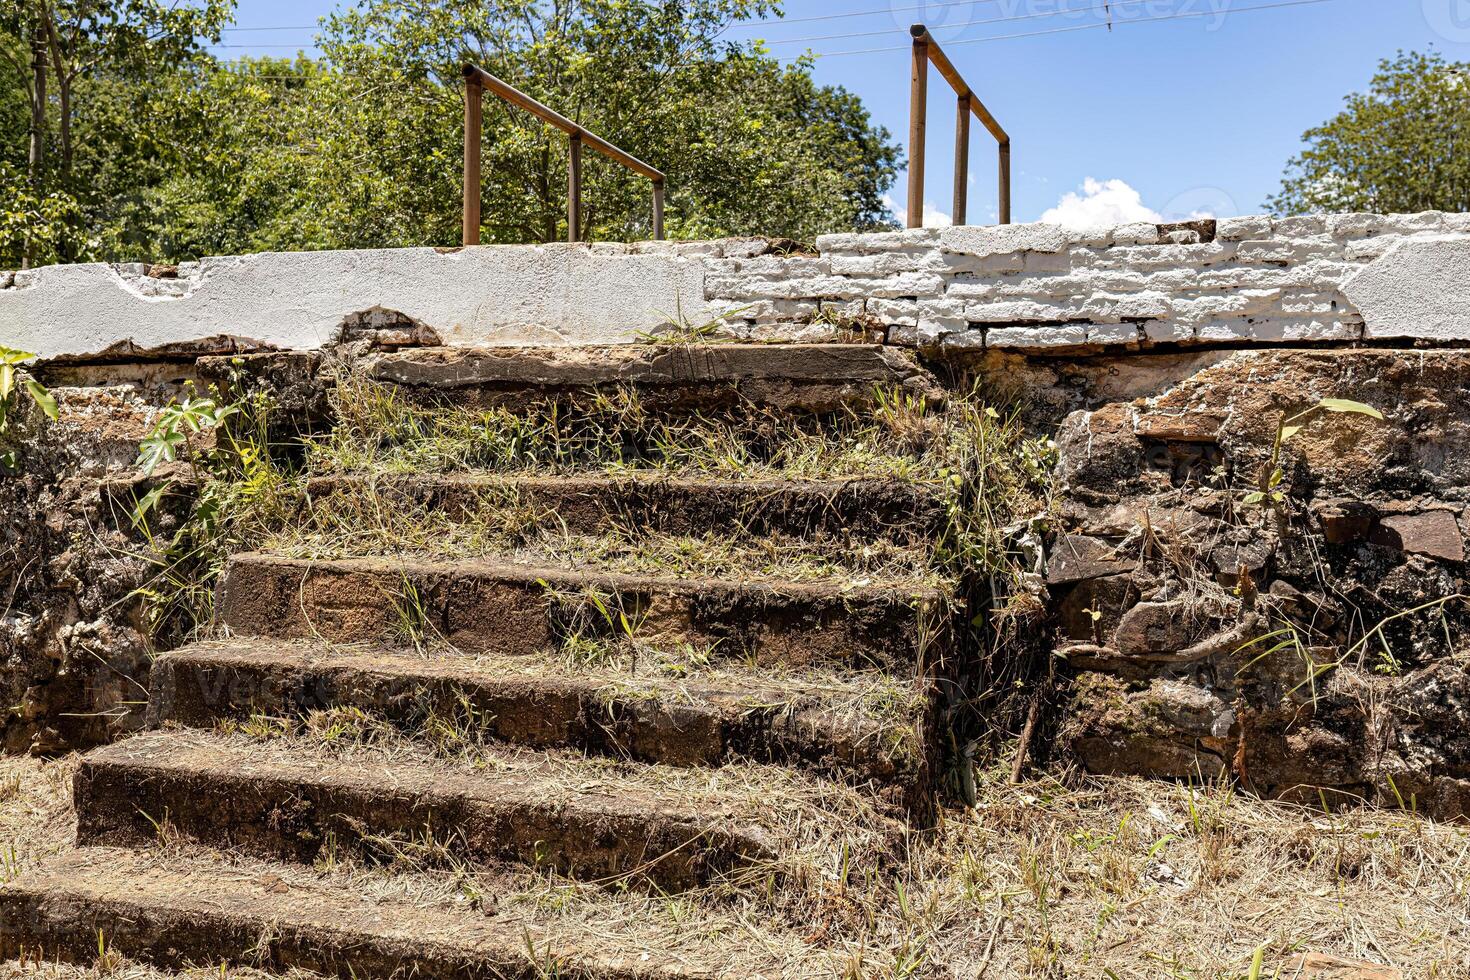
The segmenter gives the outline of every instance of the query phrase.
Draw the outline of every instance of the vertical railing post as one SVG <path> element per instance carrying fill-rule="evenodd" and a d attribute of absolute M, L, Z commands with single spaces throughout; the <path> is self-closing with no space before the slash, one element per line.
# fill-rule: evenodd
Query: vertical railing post
<path fill-rule="evenodd" d="M 957 104 L 954 187 L 952 223 L 956 225 L 966 224 L 967 188 L 971 106 L 969 93 L 967 93 L 958 97 Z"/>
<path fill-rule="evenodd" d="M 581 171 L 581 155 L 582 141 L 581 134 L 573 132 L 569 138 L 568 183 L 567 208 L 568 242 L 575 243 L 580 240 L 579 216 L 580 211 Z"/>
<path fill-rule="evenodd" d="M 665 188 L 663 180 L 654 180 L 653 185 L 653 240 L 664 240 L 664 198 Z"/>
<path fill-rule="evenodd" d="M 1011 224 L 1011 165 L 1010 142 L 1007 140 L 999 144 L 999 224 Z"/>
<path fill-rule="evenodd" d="M 477 73 L 466 67 L 465 76 L 465 109 L 462 245 L 478 245 L 480 241 L 481 206 L 481 147 L 482 113 L 482 83 Z"/>
<path fill-rule="evenodd" d="M 923 37 L 916 36 L 913 43 L 911 81 L 909 146 L 907 224 L 911 228 L 921 227 L 923 218 L 925 129 L 927 105 L 928 47 L 926 31 Z"/>

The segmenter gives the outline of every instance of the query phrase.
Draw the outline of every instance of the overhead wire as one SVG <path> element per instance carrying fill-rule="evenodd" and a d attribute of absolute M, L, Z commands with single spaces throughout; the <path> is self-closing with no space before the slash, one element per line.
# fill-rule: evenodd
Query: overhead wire
<path fill-rule="evenodd" d="M 1154 2 L 1154 0 L 1106 0 L 1092 6 L 1066 8 L 980 20 L 964 26 L 969 27 L 1108 11 L 1108 19 L 1091 23 L 974 38 L 958 38 L 943 41 L 946 47 L 1040 37 L 1081 31 L 1204 17 L 1227 17 L 1233 14 L 1339 2 L 1339 0 L 1280 0 L 1243 7 L 1194 11 L 1185 11 L 1140 18 L 1117 18 L 1111 15 L 1118 10 Z M 932 3 L 769 21 L 743 22 L 730 27 L 776 26 L 780 24 L 874 15 L 887 12 L 1000 2 L 1000 0 L 936 0 Z M 898 33 L 899 28 L 816 35 L 805 37 L 764 40 L 767 45 L 823 42 L 864 37 L 878 37 Z M 907 50 L 910 45 L 906 44 L 833 51 L 813 51 L 801 56 L 784 57 L 783 61 L 840 57 Z M 313 45 L 283 43 L 249 44 L 237 43 L 221 43 L 211 47 L 236 49 L 289 48 L 299 49 Z M 305 27 L 260 27 L 256 28 L 228 28 L 234 31 L 252 31 L 314 29 Z"/>
<path fill-rule="evenodd" d="M 962 38 L 944 41 L 945 47 L 1037 37 L 1095 29 L 1110 29 L 1114 27 L 1200 17 L 1222 16 L 1265 10 L 1340 2 L 1340 0 L 1282 0 L 1282 2 L 1260 4 L 1223 11 L 1184 12 L 1153 17 L 1117 20 L 1035 31 L 974 38 Z M 781 59 L 787 61 L 795 61 L 805 57 L 820 58 L 909 50 L 910 44 L 888 46 L 830 52 L 812 52 L 806 55 Z M 1116 8 L 1120 4 L 1115 0 L 1111 5 Z"/>

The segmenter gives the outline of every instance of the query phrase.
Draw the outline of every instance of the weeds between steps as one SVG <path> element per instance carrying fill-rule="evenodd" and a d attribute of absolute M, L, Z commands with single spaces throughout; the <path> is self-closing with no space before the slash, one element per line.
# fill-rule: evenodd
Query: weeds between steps
<path fill-rule="evenodd" d="M 856 845 L 821 855 L 811 891 L 797 904 L 772 912 L 772 898 L 757 888 L 718 899 L 711 890 L 671 895 L 590 885 L 525 868 L 433 866 L 428 838 L 388 842 L 370 863 L 340 847 L 313 869 L 217 854 L 187 845 L 98 858 L 132 874 L 176 872 L 176 855 L 199 856 L 216 880 L 276 881 L 309 895 L 324 887 L 371 902 L 406 902 L 417 908 L 476 913 L 498 922 L 532 922 L 538 954 L 587 950 L 681 964 L 695 974 L 876 980 L 900 977 L 1026 978 L 1115 977 L 1121 980 L 1246 980 L 1256 948 L 1266 945 L 1264 977 L 1292 977 L 1282 965 L 1299 949 L 1324 949 L 1393 964 L 1414 980 L 1461 978 L 1470 941 L 1465 882 L 1470 879 L 1470 832 L 1459 826 L 1426 822 L 1408 814 L 1360 808 L 1331 814 L 1260 800 L 1213 782 L 1179 785 L 1131 779 L 1032 780 L 1012 787 L 1003 772 L 981 772 L 983 808 L 953 812 L 933 836 L 913 839 L 884 875 L 870 873 L 872 856 Z M 75 759 L 0 758 L 0 777 L 20 776 L 20 791 L 0 806 L 0 851 L 12 846 L 27 870 L 72 847 L 69 790 Z M 11 964 L 25 980 L 179 980 L 181 975 L 125 960 L 111 973 L 51 963 Z M 187 980 L 222 980 L 218 963 L 183 972 Z M 246 966 L 230 966 L 223 980 L 266 980 Z M 130 950 L 109 938 L 109 945 L 125 958 Z"/>
<path fill-rule="evenodd" d="M 980 690 L 956 693 L 952 700 L 974 718 L 1001 716 L 994 705 L 1018 698 L 1024 658 L 1003 652 L 1034 613 L 1013 541 L 1017 522 L 1045 508 L 1050 442 L 1027 434 L 1014 411 L 987 404 L 978 389 L 956 393 L 942 409 L 898 388 L 879 388 L 870 407 L 809 416 L 746 405 L 735 411 L 671 414 L 653 410 L 629 387 L 510 408 L 476 409 L 414 406 L 395 388 L 348 376 L 333 390 L 334 426 L 296 451 L 267 444 L 272 406 L 256 397 L 220 423 L 214 446 L 182 446 L 178 453 L 194 472 L 198 496 L 192 515 L 169 540 L 151 540 L 161 569 L 145 590 L 157 630 L 175 638 L 205 635 L 211 626 L 213 586 L 229 553 L 262 548 L 313 557 L 353 554 L 511 555 L 525 561 L 682 576 L 761 575 L 779 579 L 942 586 L 975 627 L 974 647 L 992 650 L 997 671 Z M 428 507 L 385 507 L 370 488 L 308 502 L 304 486 L 310 476 L 343 474 L 444 473 L 469 470 L 510 475 L 651 472 L 661 474 L 803 479 L 874 476 L 917 484 L 942 497 L 947 515 L 941 537 L 926 549 L 879 541 L 854 549 L 847 541 L 734 534 L 660 535 L 618 525 L 601 534 L 573 534 L 513 496 L 488 494 L 477 511 L 455 521 Z M 399 598 L 407 647 L 431 642 L 410 595 Z M 570 651 L 589 662 L 618 654 L 582 644 Z M 149 499 L 139 501 L 138 524 L 148 537 Z M 685 669 L 698 668 L 698 658 L 684 658 Z"/>

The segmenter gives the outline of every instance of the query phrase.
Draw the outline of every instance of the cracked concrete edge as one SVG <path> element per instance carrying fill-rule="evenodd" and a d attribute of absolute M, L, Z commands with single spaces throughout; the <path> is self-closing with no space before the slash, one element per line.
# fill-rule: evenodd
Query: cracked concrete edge
<path fill-rule="evenodd" d="M 681 313 L 695 319 L 704 312 L 704 268 L 697 260 L 673 255 L 605 255 L 580 246 L 547 246 L 486 246 L 447 251 L 425 248 L 261 254 L 204 261 L 178 284 L 172 293 L 147 295 L 132 270 L 101 263 L 44 267 L 17 274 L 11 287 L 0 291 L 0 343 L 48 357 L 92 355 L 128 342 L 136 349 L 154 349 L 224 334 L 283 349 L 316 349 L 336 339 L 348 317 L 374 309 L 391 310 L 432 328 L 449 346 L 623 343 Z"/>

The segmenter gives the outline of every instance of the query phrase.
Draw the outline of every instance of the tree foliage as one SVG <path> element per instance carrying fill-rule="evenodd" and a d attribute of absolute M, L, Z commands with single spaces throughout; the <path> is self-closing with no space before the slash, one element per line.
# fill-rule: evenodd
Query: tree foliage
<path fill-rule="evenodd" d="M 1333 119 L 1304 133 L 1305 150 L 1289 162 L 1281 191 L 1267 204 L 1281 214 L 1323 211 L 1417 212 L 1427 210 L 1470 211 L 1470 63 L 1448 63 L 1439 53 L 1400 53 L 1395 59 L 1384 59 L 1367 92 L 1348 95 L 1345 109 Z"/>
<path fill-rule="evenodd" d="M 26 184 L 24 144 L 29 106 L 24 67 L 31 35 L 22 18 L 0 19 L 0 47 L 20 54 L 8 80 L 0 80 L 0 129 L 9 152 L 0 180 L 37 202 L 59 193 L 74 207 L 52 209 L 70 232 L 35 244 L 41 261 L 81 257 L 152 260 L 260 250 L 456 244 L 459 238 L 463 110 L 462 63 L 471 60 L 667 173 L 666 227 L 670 238 L 764 233 L 808 240 L 820 232 L 885 227 L 891 220 L 882 199 L 895 174 L 899 151 L 852 94 L 814 83 L 807 63 L 782 64 L 757 45 L 720 40 L 731 21 L 773 14 L 769 0 L 371 0 L 325 18 L 319 40 L 323 58 L 214 60 L 201 52 L 229 12 L 224 0 L 206 0 L 189 23 L 169 22 L 168 45 L 96 44 L 70 100 L 71 151 L 61 154 L 61 111 L 54 91 L 48 108 L 50 163 Z M 484 126 L 483 237 L 486 242 L 556 241 L 565 238 L 567 137 L 486 93 Z M 651 217 L 649 181 L 586 149 L 583 156 L 582 229 L 585 238 L 633 240 L 649 236 Z M 164 5 L 157 0 L 124 0 L 121 5 L 142 26 Z M 103 0 L 75 0 L 72 7 L 34 0 L 0 0 L 53 12 L 109 5 Z M 27 246 L 0 238 L 0 268 Z"/>

